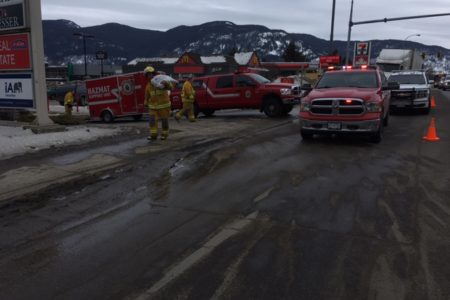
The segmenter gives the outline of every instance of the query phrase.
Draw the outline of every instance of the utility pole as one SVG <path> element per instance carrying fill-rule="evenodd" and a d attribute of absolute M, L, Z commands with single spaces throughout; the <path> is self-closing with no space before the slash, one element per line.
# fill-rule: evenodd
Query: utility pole
<path fill-rule="evenodd" d="M 335 12 L 336 0 L 333 0 L 332 11 L 331 31 L 330 36 L 330 46 L 329 53 L 330 55 L 333 51 L 333 42 L 334 36 L 333 38 L 334 32 L 334 28 L 335 16 Z"/>
<path fill-rule="evenodd" d="M 349 22 L 348 36 L 346 50 L 346 54 L 345 65 L 348 66 L 349 62 L 350 48 L 351 30 L 353 23 L 352 19 L 353 13 L 353 0 L 351 2 L 351 6 Z"/>
<path fill-rule="evenodd" d="M 77 32 L 72 34 L 75 36 L 78 36 L 82 38 L 83 42 L 84 63 L 84 79 L 86 79 L 88 75 L 87 68 L 87 57 L 86 42 L 86 38 L 94 38 L 94 36 L 93 35 Z"/>

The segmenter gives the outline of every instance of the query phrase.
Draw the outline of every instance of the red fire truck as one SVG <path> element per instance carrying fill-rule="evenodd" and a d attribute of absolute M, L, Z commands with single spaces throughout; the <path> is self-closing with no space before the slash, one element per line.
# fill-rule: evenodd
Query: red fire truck
<path fill-rule="evenodd" d="M 112 122 L 115 118 L 132 116 L 135 120 L 141 119 L 143 114 L 147 112 L 144 106 L 144 92 L 147 81 L 142 72 L 111 76 L 97 79 L 86 80 L 86 86 L 91 120 L 107 122 Z"/>

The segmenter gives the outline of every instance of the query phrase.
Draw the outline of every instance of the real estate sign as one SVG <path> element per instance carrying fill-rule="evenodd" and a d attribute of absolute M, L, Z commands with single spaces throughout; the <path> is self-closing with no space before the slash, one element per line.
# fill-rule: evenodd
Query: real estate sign
<path fill-rule="evenodd" d="M 34 108 L 33 97 L 33 86 L 32 77 L 31 73 L 11 73 L 7 74 L 0 74 L 0 107 L 17 108 Z"/>
<path fill-rule="evenodd" d="M 31 70 L 30 46 L 30 42 L 29 33 L 20 33 L 18 34 L 12 34 L 0 35 L 0 71 L 25 70 Z"/>

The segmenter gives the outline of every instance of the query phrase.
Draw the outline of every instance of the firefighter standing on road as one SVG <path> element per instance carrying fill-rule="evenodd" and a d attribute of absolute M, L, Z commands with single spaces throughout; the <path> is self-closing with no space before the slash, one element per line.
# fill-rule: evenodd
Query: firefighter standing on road
<path fill-rule="evenodd" d="M 195 91 L 193 87 L 191 82 L 192 80 L 192 75 L 190 75 L 183 85 L 182 90 L 181 96 L 183 105 L 182 109 L 174 116 L 177 121 L 181 119 L 183 115 L 187 112 L 188 113 L 188 117 L 190 122 L 195 122 L 194 106 L 195 96 Z"/>
<path fill-rule="evenodd" d="M 145 96 L 144 105 L 149 108 L 149 118 L 150 134 L 148 138 L 150 140 L 156 140 L 158 136 L 158 121 L 160 118 L 162 125 L 162 130 L 161 134 L 160 139 L 163 140 L 167 139 L 169 134 L 169 118 L 171 111 L 171 104 L 169 94 L 169 90 L 173 89 L 171 83 L 167 83 L 165 88 L 161 89 L 154 86 L 151 82 L 152 78 L 157 74 L 154 68 L 149 66 L 144 69 L 144 76 L 146 76 L 148 80 L 145 90 Z"/>
<path fill-rule="evenodd" d="M 74 92 L 71 88 L 65 95 L 64 100 L 65 112 L 67 117 L 70 118 L 72 117 L 72 108 L 74 100 Z"/>

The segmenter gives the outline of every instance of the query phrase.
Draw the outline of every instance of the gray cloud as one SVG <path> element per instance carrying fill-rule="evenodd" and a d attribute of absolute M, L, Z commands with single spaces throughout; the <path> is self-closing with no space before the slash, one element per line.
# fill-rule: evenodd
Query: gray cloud
<path fill-rule="evenodd" d="M 166 1 L 130 0 L 125 1 L 87 0 L 70 1 L 66 0 L 41 0 L 43 19 L 68 19 L 82 26 L 98 25 L 110 22 L 115 22 L 139 28 L 164 31 L 180 25 L 196 25 L 215 20 L 225 20 L 240 24 L 256 24 L 293 33 L 304 33 L 311 34 L 324 39 L 329 39 L 331 24 L 331 12 L 332 0 L 312 0 L 294 1 L 290 0 L 268 1 L 264 0 L 254 1 L 230 0 L 226 1 L 210 0 L 206 1 L 202 0 L 181 1 L 177 0 Z M 412 37 L 411 40 L 430 45 L 439 45 L 450 49 L 450 16 L 354 26 L 352 30 L 352 38 L 361 40 L 380 39 L 402 39 L 412 34 L 420 34 L 420 37 Z M 375 1 L 361 0 L 354 0 L 354 21 L 363 21 L 377 19 L 443 13 L 450 13 L 450 0 L 425 1 L 421 0 L 379 0 Z M 336 0 L 335 39 L 346 40 L 347 34 L 351 0 Z"/>

